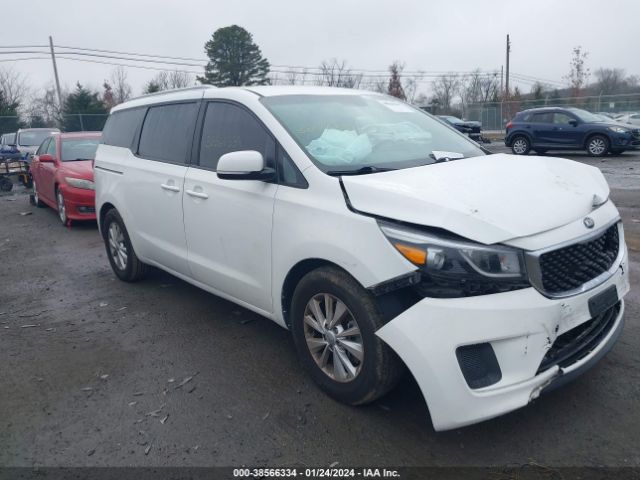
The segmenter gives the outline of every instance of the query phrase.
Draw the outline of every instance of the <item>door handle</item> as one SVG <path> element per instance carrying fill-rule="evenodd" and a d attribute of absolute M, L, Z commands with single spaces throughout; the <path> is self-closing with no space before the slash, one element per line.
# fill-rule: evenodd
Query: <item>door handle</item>
<path fill-rule="evenodd" d="M 162 184 L 161 183 L 161 188 L 165 190 L 175 192 L 179 192 L 180 190 L 180 188 L 174 185 Z"/>
<path fill-rule="evenodd" d="M 189 190 L 185 190 L 186 193 L 191 196 L 194 197 L 202 199 L 208 199 L 209 197 L 206 193 L 197 191 Z"/>

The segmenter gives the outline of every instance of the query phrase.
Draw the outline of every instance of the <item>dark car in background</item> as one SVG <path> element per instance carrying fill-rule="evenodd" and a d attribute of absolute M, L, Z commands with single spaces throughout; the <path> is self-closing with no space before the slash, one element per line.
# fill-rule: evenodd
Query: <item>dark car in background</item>
<path fill-rule="evenodd" d="M 518 113 L 506 126 L 505 146 L 511 147 L 514 154 L 521 155 L 526 155 L 532 150 L 539 154 L 543 154 L 550 150 L 586 150 L 589 155 L 598 156 L 608 153 L 615 154 L 620 154 L 627 150 L 640 149 L 640 128 L 625 124 L 606 121 L 587 111 L 576 108 L 545 107 L 526 110 Z"/>
<path fill-rule="evenodd" d="M 464 134 L 469 136 L 473 140 L 479 142 L 483 140 L 481 132 L 482 124 L 478 121 L 468 121 L 462 120 L 454 116 L 446 115 L 438 115 L 438 118 L 444 122 L 450 125 L 457 130 Z"/>

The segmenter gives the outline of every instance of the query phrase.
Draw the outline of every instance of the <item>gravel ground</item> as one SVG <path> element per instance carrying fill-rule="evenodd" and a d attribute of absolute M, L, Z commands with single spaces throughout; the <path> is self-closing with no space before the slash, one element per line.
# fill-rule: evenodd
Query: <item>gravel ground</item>
<path fill-rule="evenodd" d="M 53 210 L 29 206 L 27 192 L 20 190 L 0 196 L 0 430 L 0 466 L 111 466 L 300 465 L 304 466 L 351 465 L 453 465 L 476 466 L 536 464 L 559 466 L 640 466 L 637 440 L 640 429 L 640 290 L 640 154 L 596 159 L 578 155 L 571 157 L 600 167 L 612 184 L 612 195 L 622 214 L 631 251 L 632 291 L 627 298 L 626 330 L 616 347 L 601 363 L 578 380 L 511 414 L 464 429 L 434 433 L 422 396 L 410 376 L 390 395 L 370 406 L 355 408 L 336 403 L 318 390 L 300 368 L 289 333 L 269 321 L 157 270 L 146 281 L 133 285 L 122 283 L 112 274 L 95 223 L 61 227 Z M 498 145 L 490 146 L 496 151 L 505 151 Z"/>

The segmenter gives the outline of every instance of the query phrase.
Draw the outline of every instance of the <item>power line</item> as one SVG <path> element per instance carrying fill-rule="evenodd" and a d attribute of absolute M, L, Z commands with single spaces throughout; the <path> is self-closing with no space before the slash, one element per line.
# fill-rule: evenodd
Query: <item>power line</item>
<path fill-rule="evenodd" d="M 202 73 L 179 68 L 154 68 L 150 66 L 139 65 L 139 63 L 149 63 L 157 65 L 169 65 L 181 67 L 197 67 L 204 68 L 203 64 L 186 63 L 190 61 L 206 62 L 206 60 L 189 57 L 168 56 L 128 52 L 115 50 L 93 49 L 82 47 L 58 46 L 66 50 L 58 52 L 68 60 L 74 60 L 68 55 L 126 61 L 130 63 L 123 63 L 92 60 L 90 63 L 95 63 L 161 71 L 182 71 L 193 74 Z M 464 79 L 471 76 L 490 77 L 497 77 L 498 71 L 482 71 L 410 70 L 402 71 L 403 77 L 413 79 L 419 82 L 444 75 L 453 75 Z M 280 75 L 321 76 L 325 74 L 320 65 L 315 67 L 296 65 L 272 65 L 271 74 Z M 345 67 L 344 74 L 359 76 L 364 79 L 387 79 L 389 75 L 386 70 L 372 69 L 359 69 Z M 0 55 L 15 54 L 38 54 L 45 55 L 50 52 L 40 50 L 22 50 L 26 48 L 42 48 L 46 45 L 15 45 L 0 47 Z M 512 72 L 511 75 L 523 83 L 530 84 L 538 81 L 544 83 L 560 86 L 565 84 L 558 81 Z M 24 61 L 30 59 L 36 60 L 42 57 L 26 57 L 18 59 L 0 60 L 1 62 L 10 61 Z M 140 57 L 145 56 L 152 58 L 130 58 L 121 56 L 127 55 Z M 82 52 L 70 51 L 71 49 L 82 50 Z M 102 53 L 86 53 L 88 52 L 104 52 Z M 157 59 L 169 59 L 167 60 L 154 60 Z"/>

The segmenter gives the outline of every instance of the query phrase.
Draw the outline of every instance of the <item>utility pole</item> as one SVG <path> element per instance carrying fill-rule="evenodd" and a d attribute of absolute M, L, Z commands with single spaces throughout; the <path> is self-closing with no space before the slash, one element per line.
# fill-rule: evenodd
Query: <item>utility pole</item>
<path fill-rule="evenodd" d="M 63 107 L 62 102 L 62 98 L 59 80 L 57 66 L 55 56 L 53 41 L 51 36 L 49 36 L 50 49 L 53 66 L 55 82 L 56 86 L 58 101 L 59 105 L 59 109 L 61 112 Z"/>
<path fill-rule="evenodd" d="M 500 94 L 503 99 L 504 95 L 504 67 L 505 66 L 501 65 L 501 74 L 500 79 L 501 77 L 500 88 Z"/>
<path fill-rule="evenodd" d="M 509 71 L 510 65 L 509 67 L 510 55 L 510 47 L 511 47 L 509 34 L 507 34 L 506 41 L 506 80 L 505 97 L 508 102 L 509 98 L 509 94 L 510 96 L 509 87 Z"/>

